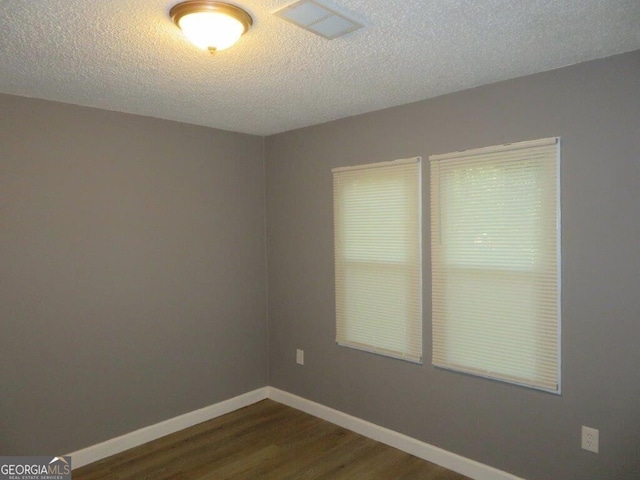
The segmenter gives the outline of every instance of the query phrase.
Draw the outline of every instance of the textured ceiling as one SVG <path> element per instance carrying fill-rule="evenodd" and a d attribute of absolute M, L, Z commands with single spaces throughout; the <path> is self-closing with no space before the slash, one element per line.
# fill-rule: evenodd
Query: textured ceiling
<path fill-rule="evenodd" d="M 254 17 L 254 27 L 231 49 L 211 55 L 190 45 L 167 16 L 175 0 L 0 0 L 0 92 L 146 115 L 234 131 L 266 135 L 424 99 L 485 84 L 640 49 L 640 0 L 333 0 L 329 3 L 365 23 L 366 27 L 336 40 L 327 40 L 291 24 L 271 14 L 294 0 L 238 0 Z"/>

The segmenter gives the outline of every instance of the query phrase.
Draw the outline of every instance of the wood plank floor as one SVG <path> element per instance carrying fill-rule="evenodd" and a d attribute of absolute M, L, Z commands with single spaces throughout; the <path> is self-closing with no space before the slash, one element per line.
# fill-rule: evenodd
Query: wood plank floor
<path fill-rule="evenodd" d="M 265 400 L 258 403 L 143 445 L 73 471 L 73 480 L 223 480 L 227 479 L 318 480 L 470 480 L 465 477 L 312 416 L 270 400 Z"/>

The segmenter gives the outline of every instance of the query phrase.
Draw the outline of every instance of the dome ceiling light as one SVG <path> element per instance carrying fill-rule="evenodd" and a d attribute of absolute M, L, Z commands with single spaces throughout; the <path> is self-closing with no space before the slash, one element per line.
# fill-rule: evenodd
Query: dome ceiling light
<path fill-rule="evenodd" d="M 174 23 L 180 28 L 187 39 L 199 48 L 207 50 L 213 53 L 217 51 L 227 49 L 237 42 L 240 38 L 253 25 L 253 20 L 249 13 L 235 5 L 214 1 L 189 0 L 175 5 L 170 11 L 170 16 Z"/>

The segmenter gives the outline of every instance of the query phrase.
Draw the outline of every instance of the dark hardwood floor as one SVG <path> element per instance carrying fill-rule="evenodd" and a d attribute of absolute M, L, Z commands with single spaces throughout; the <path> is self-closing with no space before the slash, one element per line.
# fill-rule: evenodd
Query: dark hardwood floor
<path fill-rule="evenodd" d="M 116 479 L 121 480 L 213 480 L 236 479 L 315 480 L 464 480 L 468 478 L 299 411 L 270 400 L 265 400 L 258 403 L 72 471 L 74 480 Z"/>

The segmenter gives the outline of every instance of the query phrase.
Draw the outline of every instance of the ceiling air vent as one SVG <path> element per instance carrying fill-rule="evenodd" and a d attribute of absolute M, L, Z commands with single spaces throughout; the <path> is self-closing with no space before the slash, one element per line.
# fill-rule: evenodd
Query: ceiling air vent
<path fill-rule="evenodd" d="M 334 39 L 363 27 L 363 24 L 347 16 L 346 14 L 338 12 L 335 7 L 329 8 L 323 3 L 313 0 L 300 0 L 282 8 L 273 13 L 277 16 L 327 39 Z"/>

